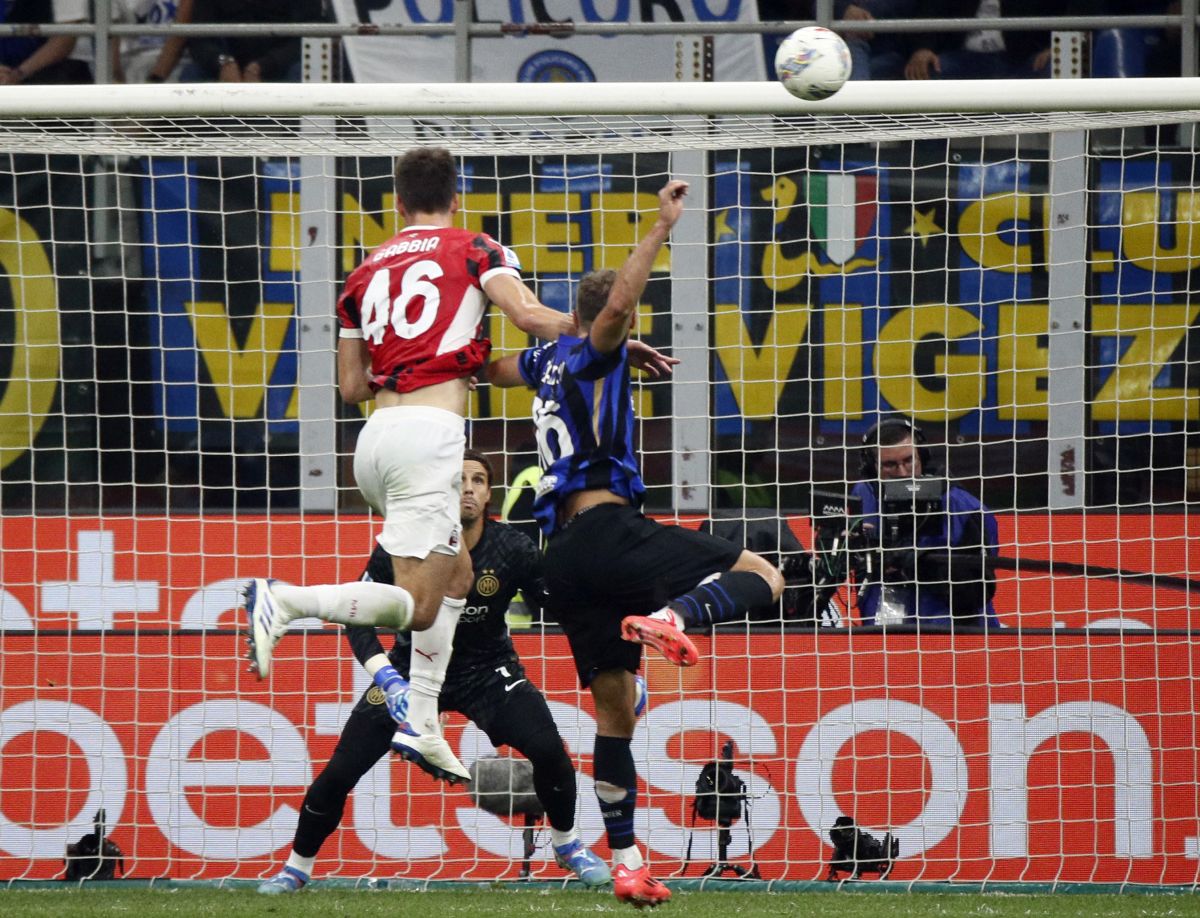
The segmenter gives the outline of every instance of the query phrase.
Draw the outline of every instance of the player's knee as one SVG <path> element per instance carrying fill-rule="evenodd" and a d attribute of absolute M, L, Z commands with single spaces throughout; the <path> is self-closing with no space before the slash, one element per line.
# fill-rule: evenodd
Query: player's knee
<path fill-rule="evenodd" d="M 764 579 L 771 591 L 772 601 L 778 601 L 781 596 L 785 586 L 785 580 L 780 570 L 761 556 L 752 552 L 744 551 L 733 569 L 756 573 Z"/>
<path fill-rule="evenodd" d="M 572 768 L 569 755 L 562 739 L 556 728 L 551 727 L 535 733 L 525 739 L 519 751 L 537 768 L 544 768 L 550 770 L 559 770 L 564 767 L 569 770 Z"/>
<path fill-rule="evenodd" d="M 414 597 L 413 613 L 410 627 L 410 631 L 424 631 L 431 627 L 436 620 L 441 603 L 441 596 L 418 600 Z"/>
<path fill-rule="evenodd" d="M 306 793 L 303 804 L 311 813 L 330 815 L 339 819 L 349 794 L 357 782 L 336 768 L 327 766 L 314 781 Z"/>
<path fill-rule="evenodd" d="M 785 580 L 780 570 L 776 567 L 764 561 L 766 570 L 762 572 L 770 587 L 772 595 L 772 601 L 778 601 L 782 595 L 785 585 Z"/>
<path fill-rule="evenodd" d="M 457 566 L 445 591 L 445 595 L 457 599 L 466 599 L 474 583 L 474 573 L 472 567 L 468 564 Z"/>

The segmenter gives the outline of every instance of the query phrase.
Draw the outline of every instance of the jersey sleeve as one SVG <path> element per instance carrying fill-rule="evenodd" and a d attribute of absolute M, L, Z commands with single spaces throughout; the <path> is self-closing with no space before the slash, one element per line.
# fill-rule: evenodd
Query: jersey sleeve
<path fill-rule="evenodd" d="M 553 346 L 550 342 L 533 348 L 528 348 L 520 353 L 517 364 L 518 371 L 528 387 L 537 388 L 550 351 Z"/>
<path fill-rule="evenodd" d="M 624 343 L 617 349 L 609 353 L 602 353 L 596 350 L 589 337 L 585 337 L 567 350 L 565 356 L 565 368 L 575 378 L 583 380 L 595 380 L 606 376 L 623 363 L 626 358 L 626 348 Z"/>
<path fill-rule="evenodd" d="M 474 273 L 478 278 L 478 282 L 481 287 L 490 279 L 499 274 L 507 274 L 520 279 L 521 264 L 513 249 L 501 245 L 486 234 L 479 234 L 472 240 L 469 251 Z"/>

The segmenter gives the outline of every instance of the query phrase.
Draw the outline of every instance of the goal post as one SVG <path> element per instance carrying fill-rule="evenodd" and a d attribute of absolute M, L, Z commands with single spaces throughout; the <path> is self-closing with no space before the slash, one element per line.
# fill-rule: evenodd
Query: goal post
<path fill-rule="evenodd" d="M 619 266 L 654 219 L 657 191 L 669 177 L 687 177 L 693 192 L 644 294 L 635 334 L 683 360 L 673 379 L 634 386 L 650 514 L 746 535 L 750 547 L 787 562 L 814 546 L 814 496 L 859 480 L 863 436 L 880 417 L 904 416 L 923 430 L 932 463 L 996 512 L 1000 557 L 995 612 L 1001 627 L 982 631 L 881 627 L 858 610 L 853 584 L 835 591 L 831 614 L 816 615 L 789 591 L 774 618 L 700 637 L 702 664 L 685 672 L 647 661 L 650 707 L 633 739 L 642 793 L 636 833 L 661 873 L 695 876 L 718 856 L 716 827 L 692 815 L 697 775 L 731 740 L 749 804 L 734 825 L 728 856 L 783 884 L 824 878 L 837 816 L 900 840 L 897 881 L 1195 886 L 1200 859 L 1195 619 L 1200 612 L 1200 300 L 1200 212 L 1192 128 L 1200 118 L 1200 79 L 851 83 L 826 102 L 802 103 L 773 83 L 430 85 L 308 84 L 10 87 L 0 94 L 0 560 L 0 879 L 49 879 L 101 807 L 133 876 L 248 880 L 271 873 L 286 856 L 301 799 L 367 682 L 336 631 L 297 623 L 267 684 L 243 672 L 237 589 L 251 575 L 314 584 L 358 577 L 377 528 L 353 485 L 349 460 L 363 414 L 336 402 L 334 301 L 346 273 L 399 229 L 391 183 L 393 157 L 414 145 L 447 145 L 461 164 L 460 223 L 511 246 L 543 302 L 566 311 L 585 271 Z M 405 764 L 384 760 L 363 780 L 317 864 L 321 878 L 515 879 L 523 856 L 522 823 L 479 810 L 462 790 L 443 791 Z M 531 680 L 543 688 L 580 773 L 580 827 L 586 841 L 605 850 L 588 768 L 595 722 L 561 634 L 537 623 L 513 631 Z M 480 387 L 470 394 L 469 439 L 510 483 L 536 462 L 528 392 Z M 496 753 L 482 731 L 455 715 L 446 730 L 465 762 Z M 501 356 L 532 343 L 495 315 L 486 328 Z M 539 879 L 561 879 L 543 844 L 532 866 Z"/>

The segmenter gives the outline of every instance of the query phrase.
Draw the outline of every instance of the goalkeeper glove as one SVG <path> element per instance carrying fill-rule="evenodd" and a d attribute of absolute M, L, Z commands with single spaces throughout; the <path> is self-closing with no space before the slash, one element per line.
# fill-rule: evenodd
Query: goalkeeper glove
<path fill-rule="evenodd" d="M 399 725 L 407 721 L 407 714 L 409 684 L 392 665 L 385 665 L 378 670 L 373 677 L 376 685 L 383 691 L 388 712 L 394 721 Z"/>

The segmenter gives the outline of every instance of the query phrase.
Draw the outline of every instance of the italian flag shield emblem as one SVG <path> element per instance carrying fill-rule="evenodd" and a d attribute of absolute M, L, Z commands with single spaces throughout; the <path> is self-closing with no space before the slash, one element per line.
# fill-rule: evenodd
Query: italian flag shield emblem
<path fill-rule="evenodd" d="M 849 261 L 871 232 L 875 222 L 878 209 L 878 177 L 874 174 L 851 174 L 820 171 L 809 173 L 807 187 L 810 235 L 821 247 L 831 262 L 842 266 Z"/>

